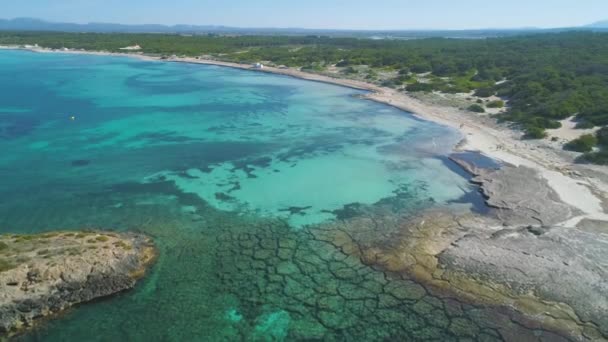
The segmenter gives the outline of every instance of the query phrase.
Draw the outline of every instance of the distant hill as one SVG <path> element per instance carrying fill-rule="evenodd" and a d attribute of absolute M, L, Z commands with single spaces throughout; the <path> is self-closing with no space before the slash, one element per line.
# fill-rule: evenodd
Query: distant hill
<path fill-rule="evenodd" d="M 0 30 L 48 31 L 77 32 L 94 32 L 109 33 L 113 32 L 136 33 L 175 33 L 198 32 L 228 31 L 233 29 L 232 28 L 217 26 L 200 26 L 182 25 L 170 26 L 154 24 L 142 25 L 128 25 L 108 23 L 94 23 L 82 24 L 68 23 L 50 22 L 33 18 L 16 18 L 14 19 L 0 19 Z"/>
<path fill-rule="evenodd" d="M 592 24 L 586 26 L 586 27 L 591 28 L 603 28 L 608 29 L 608 20 L 602 20 L 604 21 L 599 21 Z"/>
<path fill-rule="evenodd" d="M 91 23 L 83 24 L 52 22 L 34 18 L 17 18 L 13 19 L 0 19 L 0 31 L 47 31 L 70 32 L 105 33 L 150 33 L 183 34 L 260 35 L 316 35 L 338 37 L 356 37 L 378 39 L 409 39 L 437 37 L 471 39 L 493 37 L 513 36 L 534 33 L 559 32 L 573 30 L 608 30 L 608 21 L 600 22 L 585 27 L 569 28 L 541 29 L 535 28 L 501 29 L 451 30 L 342 30 L 320 29 L 286 28 L 247 28 L 207 25 L 174 25 L 170 26 L 157 24 L 131 25 L 108 23 Z"/>

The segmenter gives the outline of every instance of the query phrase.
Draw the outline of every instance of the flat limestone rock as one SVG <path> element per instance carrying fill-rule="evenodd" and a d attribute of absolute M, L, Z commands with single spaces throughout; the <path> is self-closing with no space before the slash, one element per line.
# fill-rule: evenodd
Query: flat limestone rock
<path fill-rule="evenodd" d="M 522 225 L 535 225 L 548 226 L 563 222 L 577 214 L 576 209 L 562 202 L 557 194 L 549 185 L 547 181 L 536 170 L 523 166 L 518 167 L 507 164 L 502 165 L 498 168 L 487 168 L 479 167 L 455 155 L 450 158 L 474 176 L 471 182 L 479 185 L 487 204 L 504 224 L 509 226 Z"/>
<path fill-rule="evenodd" d="M 543 299 L 566 304 L 573 308 L 580 319 L 585 322 L 593 322 L 603 334 L 608 335 L 608 258 L 608 234 L 600 234 L 573 228 L 556 227 L 547 229 L 540 228 L 506 229 L 486 237 L 476 234 L 469 234 L 460 239 L 439 255 L 440 264 L 442 268 L 453 271 L 459 271 L 482 280 L 502 284 L 521 294 L 531 293 Z"/>
<path fill-rule="evenodd" d="M 55 232 L 35 235 L 0 235 L 0 335 L 14 333 L 34 325 L 35 319 L 58 313 L 76 304 L 111 295 L 132 288 L 145 273 L 147 268 L 155 259 L 156 251 L 150 238 L 137 234 L 122 234 L 106 232 Z"/>

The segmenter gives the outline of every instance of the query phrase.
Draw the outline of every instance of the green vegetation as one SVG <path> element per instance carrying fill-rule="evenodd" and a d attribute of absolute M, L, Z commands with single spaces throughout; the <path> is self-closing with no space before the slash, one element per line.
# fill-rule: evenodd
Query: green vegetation
<path fill-rule="evenodd" d="M 564 146 L 564 148 L 570 150 L 580 152 L 588 152 L 592 151 L 597 144 L 598 140 L 595 135 L 589 134 L 585 134 L 578 138 L 571 141 Z"/>
<path fill-rule="evenodd" d="M 8 261 L 0 258 L 0 273 L 15 268 L 15 265 Z"/>
<path fill-rule="evenodd" d="M 46 239 L 52 238 L 57 236 L 60 234 L 56 233 L 46 233 L 41 236 L 41 238 Z"/>
<path fill-rule="evenodd" d="M 359 72 L 354 68 L 351 66 L 347 67 L 342 71 L 342 72 L 346 74 L 355 74 Z"/>
<path fill-rule="evenodd" d="M 38 44 L 45 47 L 111 51 L 118 52 L 121 47 L 137 44 L 142 45 L 144 53 L 166 56 L 204 56 L 233 62 L 248 63 L 263 61 L 270 64 L 301 68 L 308 71 L 325 72 L 329 66 L 336 66 L 343 73 L 369 81 L 408 91 L 463 93 L 474 91 L 477 96 L 488 97 L 495 95 L 508 99 L 509 105 L 505 112 L 497 115 L 499 119 L 517 123 L 525 132 L 527 138 L 541 138 L 546 136 L 544 129 L 560 127 L 559 121 L 576 114 L 581 127 L 608 126 L 608 33 L 571 32 L 473 40 L 435 38 L 415 40 L 376 40 L 352 38 L 334 38 L 319 36 L 191 36 L 148 34 L 125 34 L 1 32 L 0 45 Z M 597 161 L 607 147 L 589 156 L 588 160 Z M 488 108 L 501 108 L 499 100 L 488 103 Z"/>
<path fill-rule="evenodd" d="M 117 241 L 112 244 L 115 246 L 121 248 L 125 250 L 131 250 L 132 248 L 132 246 L 125 243 L 126 242 L 121 241 Z"/>
<path fill-rule="evenodd" d="M 587 129 L 594 128 L 595 126 L 593 123 L 585 120 L 580 120 L 582 121 L 578 121 L 575 127 L 575 128 L 580 129 Z"/>
<path fill-rule="evenodd" d="M 586 153 L 580 158 L 581 161 L 590 162 L 596 164 L 604 165 L 608 165 L 608 127 L 604 127 L 596 133 L 596 137 L 597 144 L 601 150 L 596 152 L 592 152 Z"/>
<path fill-rule="evenodd" d="M 100 235 L 102 236 L 98 236 L 97 235 L 96 240 L 101 242 L 105 242 L 109 240 L 110 239 L 106 236 Z"/>
<path fill-rule="evenodd" d="M 429 83 L 424 83 L 416 82 L 412 84 L 411 84 L 406 87 L 407 91 L 416 92 L 430 92 L 434 90 L 434 86 L 433 85 Z"/>
<path fill-rule="evenodd" d="M 474 95 L 479 97 L 483 97 L 485 98 L 490 97 L 496 94 L 496 90 L 495 90 L 492 88 L 480 88 L 475 91 Z"/>
<path fill-rule="evenodd" d="M 492 101 L 488 102 L 486 106 L 489 108 L 502 108 L 505 106 L 505 102 L 501 100 L 495 100 L 497 101 Z"/>
<path fill-rule="evenodd" d="M 587 162 L 600 165 L 608 165 L 608 151 L 604 150 L 603 151 L 588 153 L 584 154 L 579 160 L 585 162 Z"/>
<path fill-rule="evenodd" d="M 478 104 L 474 104 L 468 107 L 468 109 L 469 111 L 479 113 L 485 113 L 485 111 L 484 107 Z"/>
<path fill-rule="evenodd" d="M 102 242 L 106 242 L 110 239 L 109 238 L 108 236 L 100 235 L 101 236 L 97 236 L 94 238 L 89 239 L 85 242 L 90 243 Z M 78 238 L 78 234 L 76 237 Z"/>
<path fill-rule="evenodd" d="M 608 126 L 600 129 L 596 134 L 597 139 L 598 141 L 598 145 L 602 146 L 603 147 L 608 148 Z"/>
<path fill-rule="evenodd" d="M 50 250 L 48 249 L 41 249 L 43 250 L 38 250 L 37 253 L 37 255 L 45 255 L 50 253 Z"/>
<path fill-rule="evenodd" d="M 529 139 L 540 139 L 544 138 L 548 135 L 547 134 L 543 128 L 535 127 L 529 127 L 524 137 L 524 138 Z"/>

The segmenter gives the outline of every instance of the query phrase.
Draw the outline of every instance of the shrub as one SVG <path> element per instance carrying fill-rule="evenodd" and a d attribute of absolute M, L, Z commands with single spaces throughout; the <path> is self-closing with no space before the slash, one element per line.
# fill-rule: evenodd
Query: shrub
<path fill-rule="evenodd" d="M 0 259 L 0 272 L 8 271 L 9 270 L 14 268 L 15 266 L 7 260 L 3 259 Z"/>
<path fill-rule="evenodd" d="M 4 242 L 0 242 L 0 251 L 2 251 L 8 249 L 9 246 L 5 243 Z"/>
<path fill-rule="evenodd" d="M 386 80 L 381 83 L 381 86 L 385 87 L 394 88 L 398 85 L 397 84 L 394 80 Z"/>
<path fill-rule="evenodd" d="M 584 120 L 577 122 L 577 123 L 575 127 L 577 129 L 587 129 L 594 128 L 595 126 L 592 122 L 585 120 Z"/>
<path fill-rule="evenodd" d="M 408 75 L 400 75 L 399 77 L 395 78 L 396 82 L 398 82 L 402 84 L 407 82 L 413 79 Z"/>
<path fill-rule="evenodd" d="M 399 75 L 408 75 L 410 73 L 410 69 L 406 67 L 399 70 Z"/>
<path fill-rule="evenodd" d="M 474 94 L 476 96 L 486 98 L 495 95 L 495 90 L 491 88 L 480 88 L 476 90 Z"/>
<path fill-rule="evenodd" d="M 347 74 L 355 74 L 359 72 L 354 68 L 351 66 L 350 66 L 348 67 L 343 70 L 342 69 L 342 73 Z"/>
<path fill-rule="evenodd" d="M 598 145 L 600 145 L 604 147 L 604 148 L 608 148 L 608 126 L 601 128 L 596 134 Z"/>
<path fill-rule="evenodd" d="M 416 92 L 424 91 L 425 92 L 430 92 L 434 90 L 434 86 L 432 84 L 426 83 L 415 82 L 415 83 L 408 85 L 406 88 L 407 91 Z"/>
<path fill-rule="evenodd" d="M 469 107 L 468 108 L 469 111 L 479 113 L 485 113 L 485 109 L 480 105 L 478 104 L 474 104 Z"/>
<path fill-rule="evenodd" d="M 416 64 L 411 66 L 411 71 L 414 73 L 419 73 L 417 74 L 429 72 L 431 71 L 431 66 L 428 64 L 424 64 L 420 63 L 422 64 Z"/>
<path fill-rule="evenodd" d="M 608 165 L 608 151 L 601 151 L 597 152 L 594 152 L 586 153 L 577 159 L 577 161 L 589 162 L 594 164 L 603 165 Z"/>
<path fill-rule="evenodd" d="M 600 110 L 584 110 L 577 116 L 580 118 L 591 122 L 595 125 L 597 126 L 601 126 L 608 125 L 608 112 L 604 109 L 603 108 Z"/>
<path fill-rule="evenodd" d="M 524 136 L 525 139 L 541 139 L 545 138 L 547 134 L 546 133 L 543 127 L 529 126 L 531 127 L 526 127 L 525 132 L 526 132 Z"/>
<path fill-rule="evenodd" d="M 596 146 L 599 140 L 593 135 L 589 134 L 585 134 L 576 139 L 573 140 L 564 145 L 565 149 L 578 152 L 591 152 L 594 146 Z"/>
<path fill-rule="evenodd" d="M 334 66 L 339 67 L 345 67 L 349 65 L 349 61 L 345 60 L 343 60 L 339 62 Z"/>
<path fill-rule="evenodd" d="M 448 93 L 453 93 L 451 94 L 458 93 L 467 93 L 471 90 L 465 85 L 461 84 L 456 84 L 454 85 L 448 85 L 445 89 L 441 89 L 441 91 Z"/>
<path fill-rule="evenodd" d="M 490 101 L 487 105 L 488 108 L 503 108 L 505 105 L 504 101 L 500 100 L 495 100 L 497 101 Z"/>
<path fill-rule="evenodd" d="M 131 250 L 132 248 L 132 246 L 125 243 L 126 242 L 121 241 L 118 241 L 113 244 L 113 245 L 120 248 L 127 250 Z"/>
<path fill-rule="evenodd" d="M 542 117 L 534 117 L 530 119 L 525 119 L 526 123 L 527 126 L 534 127 L 540 127 L 546 129 L 557 129 L 563 126 L 562 125 L 559 121 L 557 121 L 553 120 Z"/>
<path fill-rule="evenodd" d="M 97 241 L 104 242 L 108 241 L 110 239 L 106 236 L 102 236 L 104 235 L 100 236 L 97 236 L 96 239 Z"/>

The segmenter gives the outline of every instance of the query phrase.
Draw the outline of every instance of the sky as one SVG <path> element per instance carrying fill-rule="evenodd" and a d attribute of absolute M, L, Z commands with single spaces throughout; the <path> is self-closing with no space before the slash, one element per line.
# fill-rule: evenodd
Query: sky
<path fill-rule="evenodd" d="M 608 19 L 608 0 L 505 0 L 501 1 L 485 0 L 195 0 L 1 0 L 2 4 L 1 18 L 29 17 L 55 21 L 82 23 L 93 22 L 106 22 L 128 24 L 179 24 L 218 25 L 242 27 L 265 27 L 335 29 L 456 29 L 536 27 L 543 28 L 578 26 Z"/>

